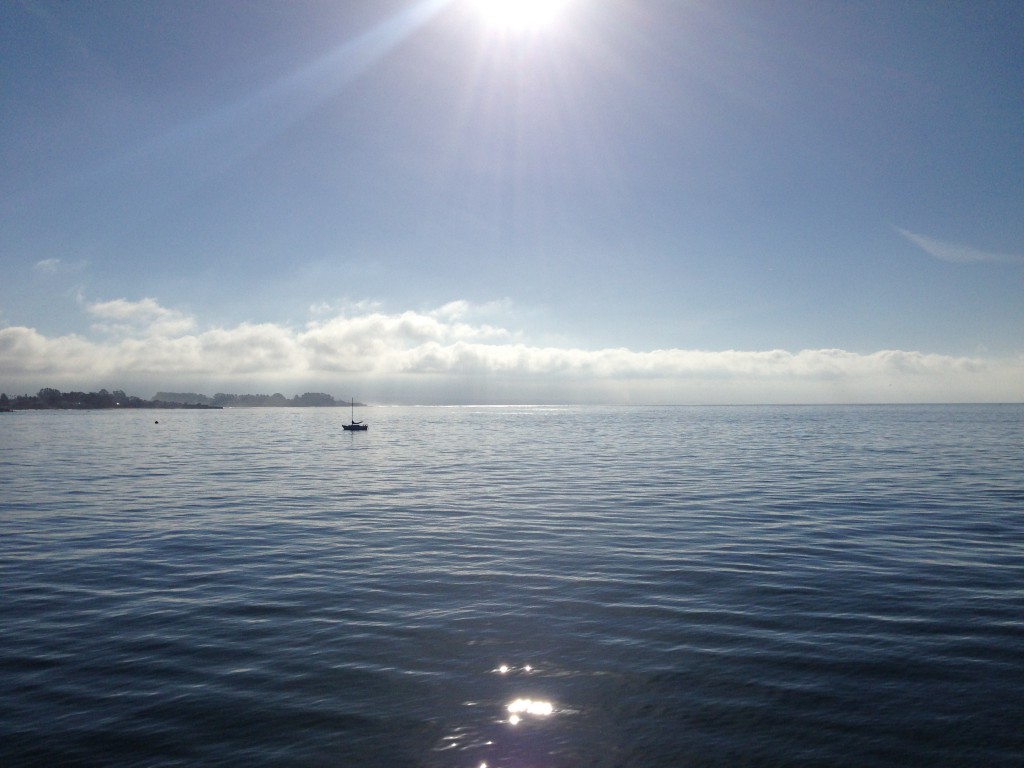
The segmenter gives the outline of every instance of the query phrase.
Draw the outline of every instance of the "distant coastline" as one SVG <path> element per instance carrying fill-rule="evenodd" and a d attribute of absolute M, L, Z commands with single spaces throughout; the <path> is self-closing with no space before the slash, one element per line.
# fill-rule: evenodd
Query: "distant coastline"
<path fill-rule="evenodd" d="M 217 393 L 211 397 L 202 394 L 189 392 L 157 392 L 153 399 L 165 402 L 197 404 L 219 407 L 331 407 L 350 406 L 350 401 L 337 401 L 332 395 L 316 392 L 308 392 L 289 398 L 280 393 L 268 394 L 237 394 Z M 365 403 L 355 403 L 356 406 L 365 407 Z"/>
<path fill-rule="evenodd" d="M 121 390 L 109 391 L 103 388 L 98 392 L 64 392 L 51 388 L 44 388 L 34 395 L 24 394 L 10 397 L 5 393 L 0 394 L 0 412 L 11 412 L 19 410 L 47 410 L 140 409 L 219 409 L 237 407 L 329 407 L 349 406 L 349 402 L 338 402 L 330 395 L 323 393 L 306 393 L 289 398 L 279 393 L 271 395 L 218 393 L 211 397 L 197 393 L 158 392 L 150 401 L 128 394 Z"/>

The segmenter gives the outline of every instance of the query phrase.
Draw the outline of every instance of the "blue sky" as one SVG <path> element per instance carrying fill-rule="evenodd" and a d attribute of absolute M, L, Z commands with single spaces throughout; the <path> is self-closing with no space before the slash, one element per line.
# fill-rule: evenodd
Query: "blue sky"
<path fill-rule="evenodd" d="M 1024 7 L 1017 2 L 686 2 L 682 0 L 564 0 L 553 19 L 519 26 L 502 22 L 479 0 L 373 0 L 346 2 L 102 2 L 17 0 L 1 4 L 0 390 L 120 388 L 146 397 L 163 390 L 352 394 L 367 402 L 847 402 L 1024 400 Z"/>

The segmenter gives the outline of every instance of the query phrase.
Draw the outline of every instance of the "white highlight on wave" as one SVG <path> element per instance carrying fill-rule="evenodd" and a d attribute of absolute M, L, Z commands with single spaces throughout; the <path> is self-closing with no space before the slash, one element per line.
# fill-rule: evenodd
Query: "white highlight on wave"
<path fill-rule="evenodd" d="M 506 709 L 510 714 L 509 723 L 515 725 L 522 721 L 523 716 L 527 715 L 541 717 L 547 717 L 554 713 L 554 707 L 551 702 L 542 700 L 536 700 L 528 698 L 518 698 L 507 705 Z"/>

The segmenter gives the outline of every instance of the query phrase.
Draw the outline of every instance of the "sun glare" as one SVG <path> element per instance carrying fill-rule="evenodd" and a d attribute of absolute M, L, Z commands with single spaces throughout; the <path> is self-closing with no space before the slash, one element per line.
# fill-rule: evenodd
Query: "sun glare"
<path fill-rule="evenodd" d="M 473 6 L 486 25 L 493 28 L 510 31 L 527 31 L 543 29 L 552 26 L 570 0 L 470 0 Z"/>

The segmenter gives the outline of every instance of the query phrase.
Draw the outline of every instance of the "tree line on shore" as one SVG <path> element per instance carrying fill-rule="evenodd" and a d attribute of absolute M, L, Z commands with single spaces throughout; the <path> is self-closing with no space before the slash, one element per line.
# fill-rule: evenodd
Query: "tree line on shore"
<path fill-rule="evenodd" d="M 288 398 L 280 393 L 268 394 L 239 394 L 217 393 L 211 397 L 202 394 L 190 392 L 158 392 L 154 398 L 162 401 L 205 405 L 217 407 L 330 407 L 348 405 L 350 403 L 336 401 L 334 397 L 326 393 L 310 392 Z"/>
<path fill-rule="evenodd" d="M 63 392 L 54 388 L 42 388 L 34 395 L 23 394 L 9 397 L 4 393 L 0 393 L 0 409 L 6 410 L 79 409 L 148 408 L 214 408 L 215 406 L 200 404 L 188 404 L 158 400 L 145 400 L 136 396 L 126 394 L 123 390 L 109 391 L 103 388 L 97 392 L 83 392 L 77 391 Z"/>
<path fill-rule="evenodd" d="M 103 388 L 97 392 L 65 392 L 52 388 L 42 388 L 34 395 L 24 394 L 10 397 L 5 393 L 0 393 L 0 411 L 54 409 L 94 409 L 125 408 L 218 409 L 226 407 L 330 407 L 349 404 L 337 401 L 330 395 L 322 393 L 306 393 L 289 398 L 279 393 L 264 395 L 218 393 L 211 397 L 195 393 L 158 392 L 150 401 L 126 393 L 122 390 L 109 391 Z"/>

